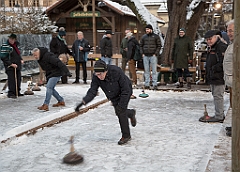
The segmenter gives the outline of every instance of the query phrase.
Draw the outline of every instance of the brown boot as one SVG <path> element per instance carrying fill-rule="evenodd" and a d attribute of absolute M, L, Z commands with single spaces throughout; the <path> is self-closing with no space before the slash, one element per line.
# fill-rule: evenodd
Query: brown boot
<path fill-rule="evenodd" d="M 51 105 L 54 107 L 65 106 L 65 102 L 63 100 L 62 102 L 58 102 L 58 103 Z"/>
<path fill-rule="evenodd" d="M 43 104 L 43 105 L 37 108 L 40 110 L 50 111 L 49 110 L 49 109 L 47 104 Z"/>

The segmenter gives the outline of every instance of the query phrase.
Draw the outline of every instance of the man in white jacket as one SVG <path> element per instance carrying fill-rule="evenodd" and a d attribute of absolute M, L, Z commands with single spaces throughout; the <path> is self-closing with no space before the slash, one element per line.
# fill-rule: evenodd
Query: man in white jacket
<path fill-rule="evenodd" d="M 234 32 L 234 20 L 230 20 L 232 21 L 227 22 L 227 32 L 229 39 L 231 43 L 230 44 L 225 52 L 223 63 L 224 76 L 225 84 L 229 89 L 230 93 L 230 107 L 232 107 L 232 82 L 233 64 L 233 50 Z"/>

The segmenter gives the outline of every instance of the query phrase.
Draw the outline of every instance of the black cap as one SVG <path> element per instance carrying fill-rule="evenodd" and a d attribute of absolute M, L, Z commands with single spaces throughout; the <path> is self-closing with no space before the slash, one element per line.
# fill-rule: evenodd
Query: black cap
<path fill-rule="evenodd" d="M 105 62 L 101 60 L 99 60 L 95 62 L 94 68 L 94 72 L 103 72 L 107 71 L 107 66 Z"/>
<path fill-rule="evenodd" d="M 64 31 L 60 30 L 58 34 L 60 36 L 66 36 L 66 31 Z"/>
<path fill-rule="evenodd" d="M 219 35 L 219 30 L 210 30 L 206 32 L 204 36 L 204 38 L 209 38 L 215 35 Z"/>
<path fill-rule="evenodd" d="M 17 39 L 17 38 L 16 34 L 11 33 L 8 37 L 10 38 Z"/>
<path fill-rule="evenodd" d="M 186 32 L 185 28 L 180 28 L 179 31 L 182 31 L 186 33 Z"/>
<path fill-rule="evenodd" d="M 114 32 L 113 34 L 111 30 L 108 30 L 104 33 L 114 35 Z"/>
<path fill-rule="evenodd" d="M 153 30 L 153 29 L 152 25 L 148 24 L 148 26 L 147 24 L 145 28 L 147 28 Z"/>

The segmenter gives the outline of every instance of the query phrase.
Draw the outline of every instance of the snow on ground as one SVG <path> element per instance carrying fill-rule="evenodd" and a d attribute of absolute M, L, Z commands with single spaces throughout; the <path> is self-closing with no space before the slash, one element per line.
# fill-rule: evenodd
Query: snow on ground
<path fill-rule="evenodd" d="M 9 142 L 0 144 L 0 172 L 34 172 L 45 171 L 60 172 L 73 171 L 96 172 L 105 172 L 126 171 L 133 172 L 137 171 L 144 172 L 156 171 L 165 172 L 204 172 L 211 158 L 210 167 L 222 166 L 222 162 L 211 159 L 213 151 L 217 151 L 216 144 L 221 146 L 232 139 L 224 135 L 223 130 L 224 124 L 211 124 L 198 122 L 199 117 L 203 115 L 204 109 L 204 104 L 207 104 L 207 109 L 210 116 L 214 116 L 214 109 L 212 97 L 210 92 L 195 91 L 193 92 L 153 91 L 145 90 L 149 94 L 149 98 L 142 98 L 138 97 L 129 103 L 129 108 L 135 108 L 137 111 L 137 126 L 134 128 L 130 126 L 132 140 L 127 144 L 122 146 L 116 145 L 121 136 L 118 120 L 110 103 L 106 103 L 95 109 L 90 110 L 84 114 L 65 122 L 40 130 L 34 135 L 24 136 L 13 139 Z M 50 111 L 46 112 L 41 112 L 36 108 L 42 104 L 45 94 L 45 88 L 41 87 L 43 91 L 37 92 L 32 96 L 27 96 L 21 97 L 16 100 L 4 98 L 4 94 L 0 96 L 0 136 L 3 136 L 12 131 L 17 132 L 19 126 L 25 126 L 30 123 L 50 116 L 54 114 L 57 115 L 73 111 L 73 107 L 78 103 L 85 94 L 90 85 L 74 85 L 70 84 L 64 85 L 58 84 L 57 89 L 65 99 L 66 103 L 66 107 L 62 108 L 56 108 L 50 107 Z M 62 159 L 70 150 L 70 145 L 68 141 L 71 135 L 74 135 L 74 145 L 77 152 L 84 156 L 84 163 L 77 165 L 67 165 L 62 163 Z M 225 114 L 229 106 L 229 95 L 225 93 Z M 94 101 L 105 99 L 105 97 L 101 91 L 99 96 Z M 211 172 L 224 172 L 227 170 L 212 168 Z M 133 93 L 137 96 L 141 93 L 141 89 L 135 89 Z M 53 98 L 50 105 L 57 102 Z M 230 166 L 229 161 L 225 166 Z"/>

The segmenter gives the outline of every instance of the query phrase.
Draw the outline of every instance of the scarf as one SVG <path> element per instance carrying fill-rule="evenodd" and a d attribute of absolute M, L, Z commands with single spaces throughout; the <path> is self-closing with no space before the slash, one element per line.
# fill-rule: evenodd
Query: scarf
<path fill-rule="evenodd" d="M 15 44 L 10 44 L 9 42 L 10 46 L 12 46 L 14 48 L 18 55 L 20 55 L 20 52 L 16 44 L 16 42 L 13 43 Z"/>
<path fill-rule="evenodd" d="M 60 36 L 58 35 L 57 35 L 60 40 L 64 42 L 65 45 L 67 45 L 66 40 Z"/>

